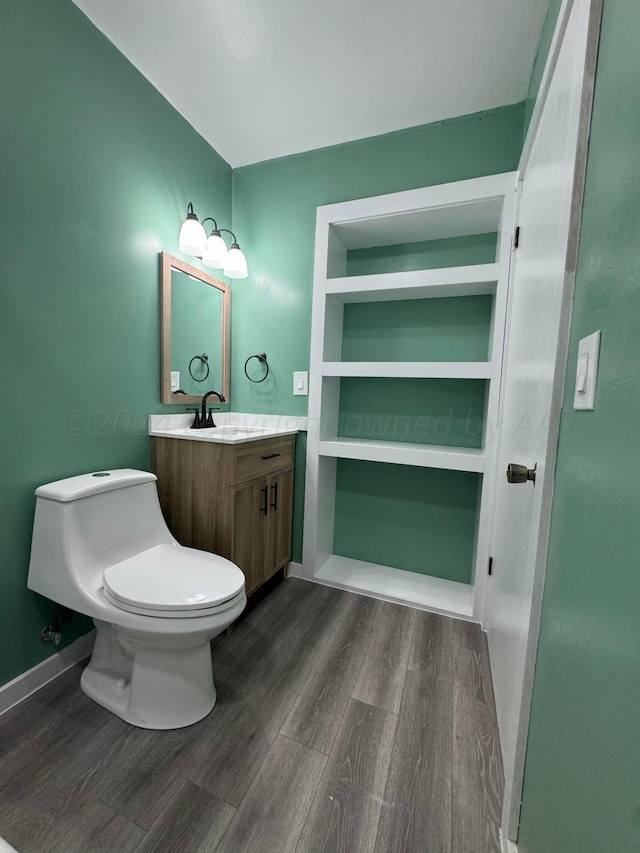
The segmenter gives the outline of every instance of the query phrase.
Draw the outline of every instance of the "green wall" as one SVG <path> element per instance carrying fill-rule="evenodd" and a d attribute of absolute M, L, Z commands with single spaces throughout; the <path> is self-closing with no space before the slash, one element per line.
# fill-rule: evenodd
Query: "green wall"
<path fill-rule="evenodd" d="M 233 227 L 249 259 L 250 275 L 247 280 L 233 283 L 232 342 L 232 363 L 242 363 L 251 352 L 267 351 L 271 372 L 267 382 L 253 386 L 237 371 L 232 371 L 232 407 L 239 411 L 307 415 L 307 398 L 292 395 L 292 371 L 308 370 L 316 207 L 320 205 L 508 171 L 516 168 L 521 150 L 525 107 L 521 104 L 245 167 L 234 170 Z M 350 272 L 370 269 L 372 264 L 394 264 L 397 269 L 412 268 L 431 251 L 434 263 L 483 261 L 495 247 L 495 235 L 458 244 L 421 247 L 411 246 L 384 253 L 377 259 L 374 252 L 350 253 Z M 293 560 L 301 560 L 304 471 L 303 442 L 298 441 L 294 522 Z M 404 511 L 398 502 L 395 513 Z"/>
<path fill-rule="evenodd" d="M 149 466 L 148 413 L 160 411 L 159 399 L 159 251 L 177 252 L 177 229 L 190 200 L 200 215 L 213 214 L 226 225 L 231 215 L 231 170 L 69 0 L 4 0 L 0 30 L 0 63 L 2 132 L 0 136 L 0 257 L 1 271 L 0 352 L 5 400 L 0 428 L 0 614 L 4 646 L 0 661 L 0 683 L 18 675 L 55 650 L 38 642 L 39 630 L 51 619 L 52 605 L 26 589 L 35 488 L 44 482 L 99 468 Z M 66 643 L 90 627 L 88 619 L 77 617 L 62 631 Z"/>
<path fill-rule="evenodd" d="M 638 448 L 640 401 L 640 174 L 639 163 L 640 141 L 640 5 L 634 0 L 605 0 L 595 97 L 565 399 L 560 435 L 550 545 L 525 773 L 520 841 L 522 853 L 631 853 L 640 850 L 640 740 L 638 733 L 640 682 L 640 455 Z M 598 329 L 603 329 L 596 406 L 593 412 L 574 413 L 571 407 L 578 339 Z"/>

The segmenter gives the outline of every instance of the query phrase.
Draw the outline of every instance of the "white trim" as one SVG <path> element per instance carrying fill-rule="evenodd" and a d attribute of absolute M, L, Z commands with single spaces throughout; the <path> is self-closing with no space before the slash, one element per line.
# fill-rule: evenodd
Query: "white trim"
<path fill-rule="evenodd" d="M 574 0 L 563 0 L 558 16 L 554 33 L 547 57 L 537 96 L 518 167 L 521 174 L 526 171 L 531 155 L 544 108 L 555 71 L 572 9 Z"/>
<path fill-rule="evenodd" d="M 71 667 L 89 657 L 92 653 L 96 631 L 93 629 L 66 647 L 17 677 L 0 688 L 0 714 L 4 713 L 40 689 Z"/>
<path fill-rule="evenodd" d="M 303 573 L 303 567 L 301 563 L 295 562 L 293 561 L 288 564 L 287 575 L 288 577 L 292 577 L 300 579 L 307 579 Z"/>
<path fill-rule="evenodd" d="M 518 853 L 518 848 L 517 844 L 508 839 L 504 833 L 500 830 L 501 853 Z"/>
<path fill-rule="evenodd" d="M 479 488 L 475 543 L 475 561 L 472 579 L 474 587 L 474 604 L 473 617 L 476 622 L 482 623 L 484 604 L 484 592 L 486 583 L 490 533 L 493 522 L 494 497 L 498 475 L 496 468 L 497 443 L 494 439 L 498 425 L 507 319 L 507 308 L 509 299 L 517 199 L 518 173 L 510 173 L 510 191 L 504 195 L 497 247 L 497 260 L 500 272 L 491 323 L 491 357 L 493 368 L 492 375 L 485 401 L 483 444 L 485 452 L 484 475 Z"/>

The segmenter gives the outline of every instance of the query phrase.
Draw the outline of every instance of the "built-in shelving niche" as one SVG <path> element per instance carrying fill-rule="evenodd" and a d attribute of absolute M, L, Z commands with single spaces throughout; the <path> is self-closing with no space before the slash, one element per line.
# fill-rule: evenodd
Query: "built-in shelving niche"
<path fill-rule="evenodd" d="M 466 584 L 472 583 L 472 567 L 474 554 L 479 474 L 468 472 L 344 459 L 337 461 L 333 552 L 338 555 Z"/>
<path fill-rule="evenodd" d="M 483 234 L 468 234 L 458 237 L 397 244 L 355 249 L 347 249 L 345 274 L 349 277 L 427 270 L 442 269 L 476 265 L 494 264 L 496 256 L 498 234 L 494 232 Z"/>
<path fill-rule="evenodd" d="M 347 377 L 340 380 L 340 397 L 337 426 L 338 438 L 411 443 L 456 447 L 482 448 L 487 386 L 487 380 L 395 378 L 397 379 Z"/>
<path fill-rule="evenodd" d="M 319 208 L 316 240 L 303 576 L 317 581 L 472 619 L 483 587 L 478 568 L 485 559 L 493 477 L 491 436 L 498 406 L 515 192 L 514 173 Z"/>
<path fill-rule="evenodd" d="M 415 299 L 390 302 L 364 302 L 344 305 L 341 361 L 442 362 L 482 362 L 490 359 L 490 337 L 493 302 L 492 294 L 434 299 Z"/>

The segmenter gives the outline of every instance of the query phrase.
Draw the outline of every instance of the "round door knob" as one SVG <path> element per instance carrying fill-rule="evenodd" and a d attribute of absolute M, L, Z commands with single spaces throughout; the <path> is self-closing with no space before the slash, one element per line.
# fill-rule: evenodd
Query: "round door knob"
<path fill-rule="evenodd" d="M 537 462 L 533 469 L 528 469 L 526 466 L 513 463 L 509 463 L 507 468 L 506 477 L 509 484 L 525 483 L 530 480 L 535 483 L 537 466 Z"/>

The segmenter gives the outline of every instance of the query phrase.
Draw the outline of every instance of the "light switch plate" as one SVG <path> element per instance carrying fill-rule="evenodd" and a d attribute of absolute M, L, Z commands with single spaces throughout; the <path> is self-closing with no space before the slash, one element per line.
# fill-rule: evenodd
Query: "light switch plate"
<path fill-rule="evenodd" d="M 178 390 L 180 386 L 180 371 L 171 371 L 171 380 L 170 384 L 172 393 Z"/>
<path fill-rule="evenodd" d="M 308 372 L 293 372 L 293 395 L 308 395 Z"/>
<path fill-rule="evenodd" d="M 597 378 L 601 331 L 597 331 L 579 341 L 576 376 L 576 382 L 573 407 L 577 410 L 593 410 L 595 406 L 595 397 Z"/>

